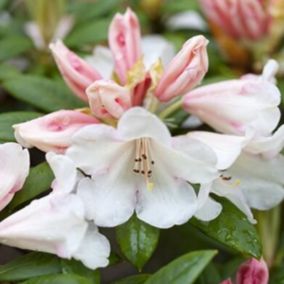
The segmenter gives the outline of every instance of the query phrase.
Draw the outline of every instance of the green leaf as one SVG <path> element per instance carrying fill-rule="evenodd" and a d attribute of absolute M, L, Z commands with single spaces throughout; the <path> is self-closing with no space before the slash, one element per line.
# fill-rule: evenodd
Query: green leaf
<path fill-rule="evenodd" d="M 37 117 L 41 116 L 41 114 L 36 112 L 29 112 L 20 111 L 16 112 L 9 112 L 1 114 L 0 115 L 0 141 L 3 142 L 15 142 L 14 131 L 12 127 L 13 125 L 37 118 Z"/>
<path fill-rule="evenodd" d="M 280 266 L 273 268 L 270 274 L 270 279 L 269 283 L 272 284 L 284 284 L 284 264 L 281 265 L 283 266 Z"/>
<path fill-rule="evenodd" d="M 79 108 L 85 106 L 83 102 L 82 102 L 73 95 L 62 82 L 53 81 L 42 77 L 29 75 L 23 75 L 3 82 L 3 87 L 12 94 L 11 95 L 18 99 L 26 102 L 44 111 L 50 112 L 62 109 L 70 109 Z"/>
<path fill-rule="evenodd" d="M 22 189 L 17 193 L 12 201 L 9 205 L 9 210 L 13 210 L 14 209 L 18 206 L 28 201 L 29 201 L 35 197 L 48 190 L 54 178 L 53 174 L 49 166 L 46 162 L 44 162 L 34 167 L 30 170 L 29 176 L 28 176 Z"/>
<path fill-rule="evenodd" d="M 204 270 L 202 274 L 200 276 L 196 282 L 196 284 L 217 284 L 221 283 L 221 279 L 222 280 L 218 271 L 215 265 L 211 262 Z"/>
<path fill-rule="evenodd" d="M 84 277 L 76 275 L 68 274 L 66 275 L 61 274 L 57 275 L 54 275 L 44 276 L 36 278 L 31 279 L 24 282 L 21 282 L 21 284 L 92 284 L 92 281 Z"/>
<path fill-rule="evenodd" d="M 219 217 L 209 222 L 203 222 L 194 218 L 189 222 L 196 227 L 209 237 L 223 244 L 228 247 L 245 255 L 251 256 L 256 258 L 260 258 L 262 254 L 262 248 L 260 240 L 256 229 L 248 220 L 246 216 L 231 203 L 223 198 L 222 200 L 223 210 Z"/>
<path fill-rule="evenodd" d="M 0 61 L 6 60 L 14 57 L 23 53 L 32 48 L 33 48 L 33 44 L 30 39 L 25 36 L 16 35 L 16 36 L 10 34 L 10 35 L 5 36 L 7 37 L 1 39 L 0 57 Z"/>
<path fill-rule="evenodd" d="M 91 43 L 93 44 L 98 43 L 102 41 L 107 40 L 108 28 L 110 21 L 110 19 L 101 19 L 91 23 L 87 22 L 87 23 L 76 27 L 67 37 L 65 41 L 68 46 L 73 47 L 77 47 L 82 46 L 82 45 Z"/>
<path fill-rule="evenodd" d="M 61 267 L 57 257 L 52 255 L 35 252 L 33 252 L 22 256 L 4 265 L 0 265 L 0 281 L 16 281 L 23 280 L 38 276 L 45 275 L 54 274 L 60 272 Z"/>
<path fill-rule="evenodd" d="M 85 267 L 81 262 L 74 260 L 61 260 L 62 270 L 63 274 L 75 274 L 84 277 L 88 278 L 91 282 L 93 284 L 99 284 L 100 282 L 100 275 L 98 270 L 92 270 Z"/>
<path fill-rule="evenodd" d="M 157 272 L 148 278 L 145 284 L 162 284 L 166 283 L 177 284 L 190 284 L 194 282 L 211 260 L 215 256 L 217 252 L 210 250 L 204 250 L 202 251 L 197 251 L 186 254 L 178 258 L 171 262 L 167 265 L 162 268 Z"/>
<path fill-rule="evenodd" d="M 116 237 L 122 252 L 127 259 L 140 270 L 142 269 L 145 264 L 149 259 L 152 255 L 158 243 L 159 235 L 159 229 L 153 227 L 145 223 L 140 220 L 134 215 L 128 222 L 116 228 Z"/>
<path fill-rule="evenodd" d="M 127 277 L 117 281 L 116 281 L 111 284 L 144 284 L 147 279 L 148 279 L 150 275 L 146 274 L 138 274 L 140 275 L 135 275 Z"/>
<path fill-rule="evenodd" d="M 20 75 L 20 73 L 18 69 L 16 67 L 6 63 L 2 63 L 0 66 L 0 80 L 6 80 Z"/>

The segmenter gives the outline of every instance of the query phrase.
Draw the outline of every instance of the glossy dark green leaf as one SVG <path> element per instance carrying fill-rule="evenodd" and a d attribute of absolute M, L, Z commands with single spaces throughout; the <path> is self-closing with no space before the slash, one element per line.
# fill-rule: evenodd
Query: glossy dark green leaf
<path fill-rule="evenodd" d="M 74 274 L 87 278 L 91 281 L 92 284 L 99 284 L 100 282 L 100 275 L 98 270 L 93 270 L 89 269 L 82 264 L 81 262 L 74 260 L 61 260 L 61 262 L 62 270 L 63 274 Z"/>
<path fill-rule="evenodd" d="M 12 126 L 19 123 L 34 119 L 42 115 L 42 114 L 35 112 L 29 112 L 19 111 L 17 112 L 9 112 L 0 114 L 0 141 L 3 142 L 15 142 L 14 131 L 12 127 Z"/>
<path fill-rule="evenodd" d="M 34 278 L 20 283 L 23 284 L 92 284 L 92 281 L 85 277 L 80 276 L 71 274 L 63 275 L 65 274 L 60 274 L 56 275 L 51 275 Z"/>
<path fill-rule="evenodd" d="M 203 222 L 194 218 L 189 222 L 200 230 L 207 236 L 242 254 L 250 256 L 257 258 L 260 258 L 262 254 L 262 248 L 260 240 L 256 229 L 248 220 L 246 216 L 231 203 L 223 198 L 222 200 L 223 210 L 219 217 L 212 221 L 208 222 Z"/>
<path fill-rule="evenodd" d="M 140 220 L 134 215 L 128 222 L 116 228 L 116 236 L 121 250 L 125 257 L 134 265 L 140 270 L 142 268 L 152 255 L 158 243 L 159 235 L 159 229 L 153 227 L 145 223 Z"/>
<path fill-rule="evenodd" d="M 13 96 L 18 99 L 26 102 L 42 110 L 47 112 L 54 111 L 62 109 L 70 109 L 79 108 L 85 106 L 83 102 L 76 98 L 67 88 L 63 82 L 59 82 L 50 80 L 42 77 L 30 75 L 23 75 L 3 82 L 3 87 Z"/>
<path fill-rule="evenodd" d="M 204 270 L 202 274 L 199 277 L 195 283 L 198 284 L 220 284 L 222 279 L 221 278 L 219 273 L 215 265 L 211 262 Z"/>
<path fill-rule="evenodd" d="M 0 281 L 16 281 L 28 279 L 34 277 L 53 274 L 61 272 L 61 267 L 59 261 L 57 257 L 52 255 L 34 252 L 31 253 L 27 254 L 16 259 L 4 265 L 0 265 Z"/>
<path fill-rule="evenodd" d="M 54 178 L 53 174 L 49 166 L 46 162 L 44 162 L 36 166 L 31 169 L 23 187 L 15 196 L 11 203 L 10 203 L 8 209 L 12 210 L 18 206 L 28 201 L 29 201 L 49 189 L 52 182 Z"/>
<path fill-rule="evenodd" d="M 3 39 L 1 39 L 0 57 L 0 61 L 6 60 L 14 57 L 23 53 L 32 48 L 33 48 L 33 44 L 29 38 L 25 36 L 15 35 L 17 36 L 12 35 L 8 35 Z"/>
<path fill-rule="evenodd" d="M 135 275 L 124 278 L 114 282 L 111 284 L 144 284 L 149 277 L 151 275 L 147 274 L 138 274 L 140 275 Z"/>
<path fill-rule="evenodd" d="M 192 284 L 197 278 L 212 259 L 216 255 L 217 251 L 207 250 L 197 251 L 186 254 L 176 259 L 168 264 L 162 268 L 157 272 L 148 278 L 145 284 L 162 284 L 166 283 L 177 284 Z"/>
<path fill-rule="evenodd" d="M 86 23 L 76 27 L 68 36 L 65 41 L 68 46 L 72 47 L 76 47 L 91 43 L 94 44 L 100 42 L 104 40 L 107 40 L 108 28 L 110 21 L 110 19 L 101 19 L 90 23 L 91 22 Z"/>

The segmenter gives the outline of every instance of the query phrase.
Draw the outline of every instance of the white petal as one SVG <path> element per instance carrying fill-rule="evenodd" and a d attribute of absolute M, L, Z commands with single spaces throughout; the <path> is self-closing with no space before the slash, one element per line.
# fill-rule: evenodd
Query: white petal
<path fill-rule="evenodd" d="M 257 154 L 261 154 L 263 157 L 268 158 L 272 158 L 274 157 L 283 149 L 284 145 L 284 125 L 283 125 L 279 127 L 279 128 L 273 135 L 266 137 L 262 137 L 253 139 L 247 146 L 245 150 L 250 153 Z"/>
<path fill-rule="evenodd" d="M 0 242 L 7 245 L 25 249 L 52 253 L 64 258 L 71 258 L 73 253 L 77 250 L 84 236 L 87 229 L 87 224 L 84 218 L 84 209 L 81 201 L 76 195 L 54 194 L 50 195 L 34 201 L 26 207 L 18 211 L 0 223 Z"/>
<path fill-rule="evenodd" d="M 77 170 L 73 161 L 66 156 L 62 155 L 58 155 L 52 152 L 50 152 L 46 154 L 46 159 L 48 162 L 55 176 L 55 179 L 52 185 L 53 190 L 56 191 L 64 193 L 69 193 L 73 191 L 77 182 L 78 178 L 78 174 Z"/>
<path fill-rule="evenodd" d="M 207 26 L 205 22 L 200 15 L 200 14 L 195 11 L 192 11 L 188 10 L 190 11 L 181 12 L 169 18 L 168 22 L 167 20 L 167 25 L 170 29 L 174 30 L 183 29 L 196 29 L 201 31 L 205 31 L 207 30 Z"/>
<path fill-rule="evenodd" d="M 158 35 L 149 35 L 142 38 L 142 43 L 143 61 L 147 71 L 148 70 L 149 70 L 152 65 L 157 62 L 158 59 L 162 60 L 163 66 L 167 66 L 168 64 L 175 55 L 175 51 L 174 47 L 171 42 L 170 42 L 163 37 Z"/>
<path fill-rule="evenodd" d="M 103 46 L 98 46 L 94 49 L 93 54 L 93 56 L 90 56 L 84 59 L 90 64 L 90 65 L 100 72 L 104 79 L 111 79 L 112 77 L 113 72 L 114 68 L 114 64 L 112 56 L 110 49 Z"/>
<path fill-rule="evenodd" d="M 81 169 L 86 173 L 94 176 L 103 172 L 107 171 L 113 162 L 123 153 L 129 149 L 129 145 L 122 140 L 118 136 L 117 131 L 113 128 L 109 126 L 101 124 L 103 125 L 97 125 L 85 127 L 76 133 L 73 137 L 72 146 L 67 150 L 66 155 L 73 160 L 77 167 Z"/>
<path fill-rule="evenodd" d="M 218 217 L 222 210 L 222 205 L 211 198 L 209 196 L 205 202 L 202 207 L 198 209 L 194 216 L 200 220 L 205 221 L 209 221 L 213 220 Z"/>
<path fill-rule="evenodd" d="M 131 160 L 129 155 L 134 153 L 126 154 L 128 153 L 123 153 L 111 166 L 105 174 L 97 175 L 94 180 L 86 178 L 81 181 L 78 186 L 78 193 L 85 205 L 87 218 L 95 221 L 98 226 L 111 227 L 124 223 L 130 218 L 134 210 L 136 202 L 136 183 L 135 176 L 132 170 L 133 165 L 128 162 L 133 160 Z"/>
<path fill-rule="evenodd" d="M 0 210 L 4 208 L 10 201 L 13 197 L 15 193 L 21 189 L 29 172 L 29 167 L 30 163 L 28 150 L 23 150 L 19 144 L 13 143 L 6 143 L 1 145 L 0 146 Z"/>
<path fill-rule="evenodd" d="M 171 136 L 169 131 L 166 126 L 158 117 L 142 108 L 138 107 L 134 107 L 127 111 L 121 118 L 118 123 L 117 129 L 121 137 L 122 137 L 126 140 L 131 140 L 146 137 L 152 138 L 166 145 L 170 145 L 171 141 Z"/>
<path fill-rule="evenodd" d="M 226 181 L 221 178 L 220 178 L 214 182 L 212 188 L 214 193 L 218 195 L 226 198 L 230 201 L 240 210 L 247 216 L 248 220 L 252 223 L 256 223 L 247 200 L 243 193 L 243 192 L 238 186 L 238 182 L 239 180 L 235 178 L 229 181 Z M 228 172 L 229 176 L 230 172 Z"/>
<path fill-rule="evenodd" d="M 284 198 L 284 177 L 283 173 L 284 165 L 284 157 L 280 155 L 270 160 L 263 159 L 260 157 L 243 153 L 233 166 L 229 171 L 229 174 L 239 179 L 240 182 L 238 187 L 243 193 L 250 207 L 262 210 L 267 210 L 279 204 Z"/>
<path fill-rule="evenodd" d="M 177 177 L 179 177 L 189 181 L 193 183 L 207 183 L 215 179 L 218 175 L 216 167 L 216 156 L 212 149 L 203 143 L 199 141 L 186 136 L 178 136 L 173 138 L 172 139 L 172 143 L 173 149 L 169 149 L 160 145 L 155 151 L 160 153 L 159 155 L 164 163 L 171 169 L 171 173 Z"/>
<path fill-rule="evenodd" d="M 99 267 L 105 267 L 109 264 L 108 258 L 110 254 L 110 245 L 106 237 L 99 233 L 96 227 L 90 224 L 88 229 L 78 249 L 72 256 L 76 259 L 80 261 L 87 267 L 91 269 L 95 269 Z"/>
<path fill-rule="evenodd" d="M 200 141 L 212 148 L 217 156 L 218 161 L 217 164 L 217 168 L 221 170 L 228 169 L 226 168 L 230 167 L 240 154 L 243 148 L 249 141 L 249 137 L 236 136 L 232 135 L 219 134 L 210 132 L 200 131 L 195 131 L 187 134 L 187 136 Z"/>
<path fill-rule="evenodd" d="M 146 186 L 141 181 L 139 188 L 138 203 L 136 209 L 138 218 L 151 225 L 160 228 L 167 228 L 187 222 L 194 214 L 197 208 L 197 199 L 193 188 L 185 181 L 178 179 L 172 178 L 167 170 L 159 166 L 159 168 L 154 170 L 153 181 L 154 186 L 152 190 L 147 190 Z"/>

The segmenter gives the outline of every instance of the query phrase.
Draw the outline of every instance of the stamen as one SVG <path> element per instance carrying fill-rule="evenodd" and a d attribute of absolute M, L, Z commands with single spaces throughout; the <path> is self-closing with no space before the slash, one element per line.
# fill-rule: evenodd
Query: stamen
<path fill-rule="evenodd" d="M 152 168 L 155 163 L 151 158 L 150 151 L 149 138 L 140 138 L 135 141 L 135 147 L 136 147 L 135 151 L 135 155 L 133 171 L 135 173 L 139 173 L 143 175 L 145 179 L 146 185 L 148 190 L 152 190 L 155 184 L 151 182 L 150 179 L 152 176 Z"/>

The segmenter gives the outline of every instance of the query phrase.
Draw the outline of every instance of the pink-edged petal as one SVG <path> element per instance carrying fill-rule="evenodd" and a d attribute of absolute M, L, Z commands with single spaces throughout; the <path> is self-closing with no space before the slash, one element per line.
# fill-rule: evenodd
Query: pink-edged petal
<path fill-rule="evenodd" d="M 0 211 L 10 202 L 13 197 L 15 193 L 21 189 L 29 172 L 29 168 L 30 162 L 28 150 L 24 150 L 19 144 L 13 143 L 6 143 L 0 145 Z"/>
<path fill-rule="evenodd" d="M 6 245 L 26 249 L 51 253 L 63 258 L 71 258 L 73 254 L 79 247 L 84 237 L 88 226 L 84 218 L 84 208 L 80 199 L 76 195 L 53 194 L 34 201 L 29 205 L 11 215 L 0 223 L 0 242 Z"/>
<path fill-rule="evenodd" d="M 80 261 L 87 267 L 91 269 L 95 269 L 99 267 L 105 267 L 109 264 L 108 258 L 110 254 L 110 246 L 109 242 L 106 237 L 99 233 L 97 228 L 90 223 L 88 229 L 77 251 L 73 254 L 73 258 L 74 258 Z"/>
<path fill-rule="evenodd" d="M 61 110 L 30 121 L 18 124 L 13 126 L 15 130 L 15 136 L 18 142 L 22 145 L 26 147 L 36 147 L 45 152 L 52 151 L 59 153 L 64 152 L 69 146 L 71 142 L 71 138 L 73 134 L 83 127 L 92 124 L 97 124 L 98 120 L 92 116 L 82 113 L 78 111 L 66 110 Z"/>
<path fill-rule="evenodd" d="M 60 71 L 66 83 L 70 88 L 77 96 L 83 100 L 87 101 L 87 97 L 85 93 L 85 89 L 94 81 L 102 78 L 101 75 L 86 62 L 70 50 L 64 45 L 62 41 L 58 40 L 57 42 L 50 44 L 50 48 Z"/>

